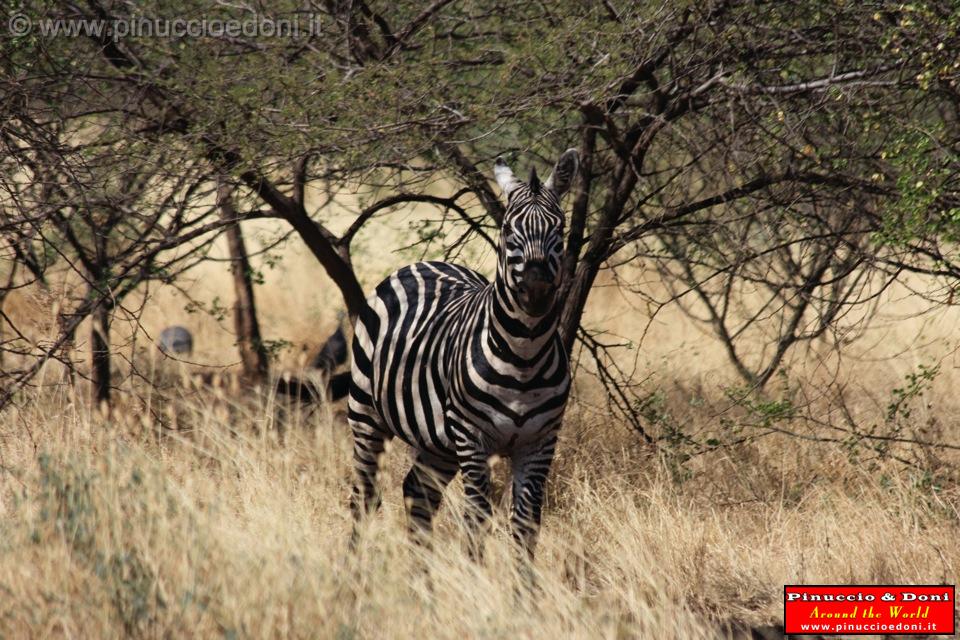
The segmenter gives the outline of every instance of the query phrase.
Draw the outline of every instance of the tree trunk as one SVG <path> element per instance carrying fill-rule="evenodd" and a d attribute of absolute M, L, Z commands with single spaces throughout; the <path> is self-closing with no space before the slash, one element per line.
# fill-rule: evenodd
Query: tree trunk
<path fill-rule="evenodd" d="M 590 291 L 597 274 L 597 270 L 591 267 L 589 263 L 581 262 L 577 270 L 563 303 L 559 327 L 560 334 L 568 355 L 572 355 L 572 351 L 580 323 Z"/>
<path fill-rule="evenodd" d="M 262 339 L 257 317 L 250 263 L 239 223 L 235 222 L 224 227 L 231 261 L 230 266 L 235 291 L 234 318 L 237 345 L 241 359 L 244 379 L 250 382 L 262 382 L 266 377 L 268 370 L 268 357 Z M 230 200 L 230 188 L 226 185 L 221 185 L 218 193 L 222 216 L 226 219 L 236 219 L 236 213 Z"/>
<path fill-rule="evenodd" d="M 568 355 L 572 353 L 572 349 L 589 294 L 610 247 L 614 231 L 622 218 L 623 212 L 637 181 L 644 151 L 638 151 L 642 144 L 638 142 L 632 158 L 621 162 L 613 180 L 614 187 L 603 208 L 602 214 L 590 236 L 587 249 L 577 263 L 572 283 L 564 291 L 563 307 L 559 328 L 562 340 L 567 350 Z M 582 210 L 574 212 L 574 219 L 581 217 L 581 224 L 585 224 L 587 200 L 589 194 L 579 193 L 575 205 Z M 590 174 L 586 174 L 588 180 L 584 180 L 582 188 L 588 188 Z M 591 155 L 594 149 L 586 147 L 587 142 L 583 146 Z M 588 166 L 588 171 L 592 171 L 592 167 Z"/>
<path fill-rule="evenodd" d="M 342 295 L 353 323 L 366 305 L 366 296 L 352 265 L 347 247 L 338 245 L 336 238 L 309 217 L 300 205 L 292 205 L 278 211 L 283 211 L 282 217 L 288 221 L 317 259 L 338 288 Z"/>
<path fill-rule="evenodd" d="M 109 331 L 110 313 L 109 304 L 99 304 L 92 314 L 91 335 L 91 366 L 92 400 L 96 408 L 109 411 L 111 397 L 111 361 Z"/>

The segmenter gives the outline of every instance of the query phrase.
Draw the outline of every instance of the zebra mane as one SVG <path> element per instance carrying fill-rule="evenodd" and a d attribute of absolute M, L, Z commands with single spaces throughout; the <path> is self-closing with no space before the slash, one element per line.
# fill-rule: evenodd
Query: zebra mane
<path fill-rule="evenodd" d="M 533 195 L 539 195 L 541 187 L 541 184 L 534 167 L 531 170 L 530 178 L 528 182 L 528 186 L 530 190 Z"/>

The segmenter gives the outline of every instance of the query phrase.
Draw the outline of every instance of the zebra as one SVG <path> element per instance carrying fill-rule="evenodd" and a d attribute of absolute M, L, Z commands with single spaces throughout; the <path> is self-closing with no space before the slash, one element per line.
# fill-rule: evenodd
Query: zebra
<path fill-rule="evenodd" d="M 399 269 L 379 284 L 358 316 L 352 347 L 351 381 L 348 396 L 348 420 L 354 440 L 355 481 L 351 503 L 355 524 L 381 504 L 375 478 L 386 441 L 396 437 L 413 448 L 414 462 L 402 485 L 409 533 L 420 543 L 428 543 L 434 515 L 440 505 L 443 490 L 459 471 L 462 475 L 467 499 L 466 520 L 471 556 L 482 556 L 481 534 L 491 513 L 490 457 L 510 458 L 513 473 L 511 526 L 514 540 L 530 559 L 534 558 L 545 488 L 570 387 L 567 353 L 558 333 L 559 309 L 556 295 L 562 280 L 564 217 L 560 202 L 578 171 L 579 157 L 575 148 L 562 153 L 549 178 L 542 184 L 533 169 L 526 184 L 516 178 L 502 158 L 496 161 L 493 173 L 506 201 L 499 242 L 496 277 L 492 283 L 473 270 L 447 262 L 421 262 Z"/>

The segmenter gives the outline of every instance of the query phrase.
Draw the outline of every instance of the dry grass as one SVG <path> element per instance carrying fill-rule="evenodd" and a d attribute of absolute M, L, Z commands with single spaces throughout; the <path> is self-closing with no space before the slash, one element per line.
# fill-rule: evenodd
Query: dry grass
<path fill-rule="evenodd" d="M 347 552 L 350 441 L 341 419 L 326 406 L 311 414 L 287 413 L 285 440 L 280 443 L 269 398 L 236 402 L 212 392 L 165 401 L 151 398 L 151 410 L 163 416 L 177 415 L 178 431 L 159 430 L 140 408 L 121 406 L 110 423 L 97 417 L 69 392 L 46 392 L 2 417 L 0 501 L 0 637 L 115 637 L 119 636 L 330 637 L 340 638 L 613 637 L 699 638 L 726 637 L 729 625 L 765 625 L 779 622 L 783 583 L 955 582 L 960 561 L 958 493 L 953 487 L 934 489 L 898 464 L 883 463 L 868 472 L 832 446 L 774 437 L 690 459 L 682 482 L 667 459 L 647 455 L 629 433 L 573 406 L 554 470 L 537 564 L 539 596 L 523 597 L 502 520 L 489 537 L 485 564 L 473 564 L 462 551 L 460 486 L 448 490 L 432 554 L 409 547 L 404 531 L 399 484 L 406 467 L 406 453 L 397 448 L 387 454 L 384 510 L 366 525 L 359 554 Z"/>

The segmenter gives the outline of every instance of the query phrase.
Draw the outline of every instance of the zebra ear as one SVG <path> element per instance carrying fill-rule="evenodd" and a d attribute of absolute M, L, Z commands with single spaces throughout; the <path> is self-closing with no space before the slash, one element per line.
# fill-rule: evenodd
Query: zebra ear
<path fill-rule="evenodd" d="M 552 189 L 558 197 L 562 197 L 569 189 L 578 170 L 579 164 L 579 155 L 576 149 L 571 148 L 564 152 L 559 159 L 551 175 L 545 183 L 546 188 Z"/>
<path fill-rule="evenodd" d="M 494 168 L 494 176 L 503 193 L 503 197 L 508 197 L 510 193 L 520 184 L 512 171 L 502 158 L 498 158 L 495 163 Z"/>

